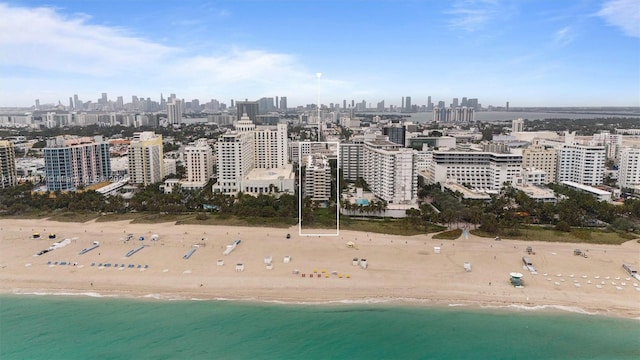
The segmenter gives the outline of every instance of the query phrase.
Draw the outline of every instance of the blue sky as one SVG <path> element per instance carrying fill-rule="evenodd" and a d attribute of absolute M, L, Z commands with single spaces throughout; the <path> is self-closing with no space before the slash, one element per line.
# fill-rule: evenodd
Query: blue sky
<path fill-rule="evenodd" d="M 386 105 L 400 105 L 402 96 L 411 96 L 413 104 L 426 104 L 427 96 L 450 103 L 454 97 L 478 98 L 483 105 L 539 106 L 640 106 L 640 2 L 636 0 L 526 0 L 380 1 L 376 0 L 184 1 L 103 1 L 99 0 L 49 1 L 0 1 L 0 106 L 30 106 L 37 97 L 43 104 L 60 101 L 67 105 L 69 96 L 77 93 L 82 100 L 95 100 L 105 91 L 113 101 L 119 94 L 128 102 L 133 94 L 158 100 L 161 93 L 174 93 L 188 101 L 195 98 L 205 101 L 215 99 L 228 104 L 230 99 L 288 96 L 289 106 L 315 103 L 318 93 L 322 103 L 365 100 L 373 105 L 384 99 Z"/>

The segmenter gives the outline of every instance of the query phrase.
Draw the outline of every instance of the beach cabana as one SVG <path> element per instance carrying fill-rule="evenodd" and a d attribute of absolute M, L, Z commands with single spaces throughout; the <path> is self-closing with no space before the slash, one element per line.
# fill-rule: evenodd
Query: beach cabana
<path fill-rule="evenodd" d="M 464 268 L 466 272 L 471 272 L 471 263 L 469 262 L 465 262 L 464 264 Z"/>
<path fill-rule="evenodd" d="M 272 262 L 272 256 L 268 256 L 264 258 L 264 263 L 267 264 L 271 264 Z"/>
<path fill-rule="evenodd" d="M 243 272 L 244 270 L 244 265 L 241 263 L 237 263 L 235 268 L 236 272 Z"/>
<path fill-rule="evenodd" d="M 352 264 L 353 266 L 357 266 L 359 262 L 359 259 L 357 258 L 353 258 L 352 260 Z"/>
<path fill-rule="evenodd" d="M 440 254 L 441 250 L 441 248 L 437 246 L 435 246 L 434 249 L 434 254 Z"/>
<path fill-rule="evenodd" d="M 284 256 L 283 261 L 285 263 L 290 263 L 291 259 L 291 257 L 289 256 Z"/>
<path fill-rule="evenodd" d="M 224 261 L 219 259 L 218 261 L 217 259 L 217 266 L 222 266 L 224 265 Z"/>
<path fill-rule="evenodd" d="M 368 263 L 366 259 L 362 259 L 361 258 L 360 263 L 361 268 L 366 270 L 368 266 Z"/>

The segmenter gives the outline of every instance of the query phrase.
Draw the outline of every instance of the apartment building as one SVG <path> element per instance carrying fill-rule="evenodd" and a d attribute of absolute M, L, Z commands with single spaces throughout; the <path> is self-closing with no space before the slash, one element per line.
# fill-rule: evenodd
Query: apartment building
<path fill-rule="evenodd" d="M 162 135 L 147 131 L 148 132 L 135 132 L 128 148 L 128 159 L 130 183 L 137 184 L 145 186 L 162 181 L 165 174 L 163 156 L 163 148 Z"/>
<path fill-rule="evenodd" d="M 102 136 L 86 137 L 59 136 L 53 139 L 48 139 L 46 146 L 43 150 L 45 165 L 45 183 L 49 191 L 59 191 L 75 190 L 79 187 L 111 180 L 111 169 L 108 142 L 104 141 Z"/>

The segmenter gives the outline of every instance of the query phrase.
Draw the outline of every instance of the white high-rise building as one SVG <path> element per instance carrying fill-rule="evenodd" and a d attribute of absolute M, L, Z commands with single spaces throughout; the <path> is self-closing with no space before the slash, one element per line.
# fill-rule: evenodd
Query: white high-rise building
<path fill-rule="evenodd" d="M 217 182 L 213 187 L 213 191 L 228 194 L 234 194 L 242 190 L 242 180 L 254 167 L 254 143 L 253 132 L 234 132 L 221 135 L 216 144 L 216 159 L 217 165 L 216 169 L 217 177 Z"/>
<path fill-rule="evenodd" d="M 594 134 L 592 139 L 589 144 L 592 145 L 600 145 L 605 146 L 607 159 L 617 159 L 620 150 L 622 146 L 623 135 L 619 134 L 612 134 L 607 131 L 605 131 L 597 134 Z"/>
<path fill-rule="evenodd" d="M 173 99 L 173 101 L 167 104 L 167 110 L 168 120 L 169 124 L 174 125 L 178 125 L 178 126 L 182 124 L 182 118 L 184 109 L 183 108 L 183 104 L 181 100 L 177 99 Z"/>
<path fill-rule="evenodd" d="M 197 183 L 205 185 L 213 175 L 213 152 L 206 139 L 199 139 L 193 144 L 185 147 L 184 156 L 186 175 L 186 182 Z"/>
<path fill-rule="evenodd" d="M 164 174 L 163 149 L 162 135 L 147 131 L 134 133 L 128 149 L 129 176 L 131 184 L 141 184 L 145 186 L 162 181 Z"/>
<path fill-rule="evenodd" d="M 520 118 L 518 119 L 516 119 L 512 120 L 512 133 L 521 132 L 525 131 L 524 130 L 524 119 Z"/>
<path fill-rule="evenodd" d="M 305 165 L 304 195 L 313 201 L 324 202 L 329 202 L 331 195 L 331 169 L 327 157 L 322 155 L 307 155 Z"/>
<path fill-rule="evenodd" d="M 603 183 L 605 168 L 605 146 L 591 146 L 572 144 L 564 144 L 560 149 L 558 155 L 557 182 L 570 181 L 585 185 L 599 185 Z"/>
<path fill-rule="evenodd" d="M 258 126 L 254 132 L 255 145 L 254 149 L 255 153 L 255 167 L 264 169 L 275 168 L 283 168 L 289 163 L 288 154 L 287 124 L 279 124 L 276 126 Z"/>
<path fill-rule="evenodd" d="M 400 145 L 389 141 L 385 136 L 381 136 L 370 140 L 365 140 L 363 151 L 363 178 L 370 188 L 374 195 L 390 204 L 411 204 L 415 203 L 417 196 L 417 175 L 415 169 L 415 150 L 401 147 Z"/>
<path fill-rule="evenodd" d="M 522 155 L 507 153 L 500 153 L 481 151 L 456 151 L 434 150 L 429 175 L 430 176 L 429 183 L 441 183 L 454 182 L 475 189 L 497 191 L 501 189 L 504 183 L 513 183 L 522 175 Z"/>
<path fill-rule="evenodd" d="M 635 188 L 640 189 L 640 148 L 623 148 L 620 153 L 619 178 L 619 183 L 621 188 Z"/>

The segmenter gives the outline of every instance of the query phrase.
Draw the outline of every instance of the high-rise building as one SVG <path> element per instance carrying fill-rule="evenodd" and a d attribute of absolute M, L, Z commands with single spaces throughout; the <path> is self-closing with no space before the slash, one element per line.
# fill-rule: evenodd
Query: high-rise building
<path fill-rule="evenodd" d="M 196 142 L 185 147 L 184 156 L 186 175 L 186 181 L 194 183 L 198 183 L 205 185 L 213 175 L 213 152 L 206 139 L 198 139 Z"/>
<path fill-rule="evenodd" d="M 520 118 L 518 119 L 516 119 L 512 120 L 512 133 L 519 132 L 523 132 L 524 130 L 524 119 Z"/>
<path fill-rule="evenodd" d="M 406 130 L 403 124 L 399 123 L 396 123 L 391 125 L 383 127 L 382 131 L 383 135 L 387 136 L 389 141 L 390 141 L 403 147 L 405 146 L 406 136 Z"/>
<path fill-rule="evenodd" d="M 415 150 L 402 147 L 396 143 L 390 142 L 385 136 L 379 136 L 374 139 L 369 139 L 364 141 L 363 157 L 363 178 L 369 186 L 374 195 L 390 204 L 411 204 L 415 203 L 417 196 L 417 175 L 415 171 L 415 162 L 414 158 Z"/>
<path fill-rule="evenodd" d="M 549 182 L 555 182 L 557 175 L 558 154 L 558 150 L 550 147 L 548 148 L 541 145 L 534 140 L 534 144 L 522 150 L 522 168 L 531 171 L 534 169 L 544 171 L 546 175 L 546 180 Z"/>
<path fill-rule="evenodd" d="M 177 99 L 172 99 L 172 101 L 167 104 L 167 108 L 168 122 L 172 125 L 180 126 L 182 123 L 182 118 L 184 110 L 182 101 Z"/>
<path fill-rule="evenodd" d="M 620 187 L 624 189 L 633 188 L 640 190 L 640 148 L 623 148 L 620 153 L 619 176 L 618 175 Z"/>
<path fill-rule="evenodd" d="M 411 98 L 410 96 L 406 96 L 405 99 L 405 103 L 404 112 L 411 112 L 413 111 L 412 106 Z"/>
<path fill-rule="evenodd" d="M 237 119 L 239 122 L 245 113 L 251 121 L 255 123 L 257 120 L 257 116 L 259 113 L 259 103 L 256 101 L 250 101 L 245 100 L 245 101 L 236 101 L 237 115 Z"/>
<path fill-rule="evenodd" d="M 473 189 L 496 190 L 500 190 L 505 182 L 512 183 L 521 176 L 522 168 L 522 155 L 507 153 L 503 153 L 484 151 L 434 150 L 429 173 L 430 178 L 429 182 L 433 184 L 440 183 L 454 182 L 458 184 L 464 184 Z"/>
<path fill-rule="evenodd" d="M 308 155 L 305 164 L 304 193 L 304 197 L 309 197 L 312 201 L 323 202 L 328 202 L 331 197 L 331 169 L 327 157 L 323 155 Z"/>
<path fill-rule="evenodd" d="M 623 143 L 623 135 L 619 134 L 612 134 L 607 131 L 603 131 L 597 134 L 594 134 L 592 140 L 590 141 L 590 145 L 601 145 L 605 146 L 607 159 L 617 159 L 621 148 Z"/>
<path fill-rule="evenodd" d="M 274 99 L 271 97 L 263 97 L 258 100 L 258 106 L 259 114 L 266 114 L 275 111 L 276 109 L 274 105 Z M 255 121 L 255 118 L 251 120 Z"/>
<path fill-rule="evenodd" d="M 266 169 L 275 168 L 284 168 L 288 163 L 288 147 L 287 124 L 279 124 L 275 126 L 259 126 L 255 129 L 254 134 L 255 145 L 254 148 L 255 168 L 262 168 Z"/>
<path fill-rule="evenodd" d="M 458 108 L 458 98 L 453 98 L 452 107 L 453 108 Z"/>
<path fill-rule="evenodd" d="M 111 168 L 108 142 L 104 141 L 102 136 L 88 137 L 66 137 L 60 136 L 53 139 L 47 139 L 47 146 L 43 149 L 45 164 L 45 180 L 48 191 L 59 191 L 74 190 L 80 187 L 111 180 Z"/>
<path fill-rule="evenodd" d="M 163 179 L 164 175 L 163 148 L 162 135 L 148 131 L 134 133 L 133 137 L 130 143 L 128 151 L 129 175 L 131 184 L 140 184 L 145 186 L 159 182 Z"/>
<path fill-rule="evenodd" d="M 605 165 L 605 146 L 591 146 L 572 144 L 563 144 L 558 155 L 557 182 L 570 181 L 585 185 L 601 185 L 604 179 Z"/>
<path fill-rule="evenodd" d="M 348 181 L 355 181 L 363 177 L 363 148 L 364 146 L 362 137 L 359 139 L 353 139 L 353 142 L 349 143 L 341 143 L 339 147 L 340 151 L 340 158 L 339 164 L 342 171 L 343 178 Z"/>
<path fill-rule="evenodd" d="M 286 96 L 282 96 L 280 99 L 280 110 L 286 111 L 287 109 L 287 98 Z"/>
<path fill-rule="evenodd" d="M 0 140 L 0 190 L 8 187 L 15 186 L 17 181 L 17 177 L 15 159 L 15 150 L 12 142 L 5 140 Z"/>
<path fill-rule="evenodd" d="M 427 109 L 428 111 L 432 111 L 434 106 L 433 105 L 432 101 L 431 96 L 428 96 L 427 103 Z"/>
<path fill-rule="evenodd" d="M 221 192 L 227 194 L 234 194 L 242 190 L 242 180 L 254 167 L 254 143 L 253 132 L 235 132 L 221 134 L 216 145 L 216 165 L 217 182 L 212 188 L 214 192 Z"/>

